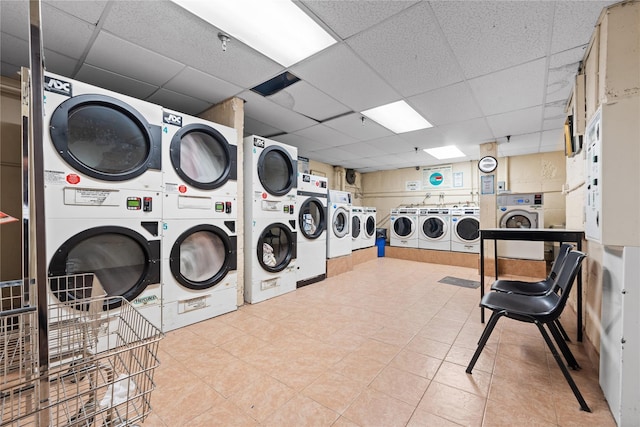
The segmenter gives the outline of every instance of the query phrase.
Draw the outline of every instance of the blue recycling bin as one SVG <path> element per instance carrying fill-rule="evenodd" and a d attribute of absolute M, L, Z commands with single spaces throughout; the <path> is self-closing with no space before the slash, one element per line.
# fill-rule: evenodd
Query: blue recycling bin
<path fill-rule="evenodd" d="M 378 257 L 384 257 L 385 255 L 385 249 L 386 239 L 384 238 L 380 238 L 380 237 L 376 239 L 377 253 Z"/>

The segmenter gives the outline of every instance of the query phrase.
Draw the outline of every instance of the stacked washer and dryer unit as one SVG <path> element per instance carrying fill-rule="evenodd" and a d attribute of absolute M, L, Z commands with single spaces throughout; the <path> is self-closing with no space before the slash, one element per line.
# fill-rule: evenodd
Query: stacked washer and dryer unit
<path fill-rule="evenodd" d="M 169 110 L 163 110 L 163 169 L 164 183 L 163 222 L 163 330 L 168 331 L 211 318 L 235 310 L 237 306 L 237 225 L 238 208 L 237 199 L 237 131 L 231 128 Z"/>
<path fill-rule="evenodd" d="M 161 131 L 162 110 L 159 106 L 49 73 L 45 73 L 43 154 L 44 158 L 45 194 L 46 252 L 49 276 L 64 276 L 83 273 L 94 273 L 107 294 L 103 310 L 119 310 L 123 296 L 152 323 L 161 329 L 161 244 L 163 204 L 162 196 Z M 68 302 L 89 296 L 70 282 L 53 280 L 48 297 L 50 303 Z"/>
<path fill-rule="evenodd" d="M 297 257 L 296 261 L 297 269 L 297 288 L 324 280 L 326 276 L 327 238 L 327 216 L 328 182 L 327 178 L 303 173 L 299 173 L 298 178 L 297 196 L 298 226 Z"/>
<path fill-rule="evenodd" d="M 245 277 L 245 302 L 256 303 L 296 290 L 297 227 L 297 148 L 275 141 L 254 135 L 244 138 L 244 183 L 245 239 L 244 243 Z"/>

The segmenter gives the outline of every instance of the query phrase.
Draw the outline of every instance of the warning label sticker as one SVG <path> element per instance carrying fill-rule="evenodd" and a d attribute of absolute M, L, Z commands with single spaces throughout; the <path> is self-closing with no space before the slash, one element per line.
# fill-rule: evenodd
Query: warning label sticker
<path fill-rule="evenodd" d="M 44 176 L 45 184 L 53 184 L 62 185 L 66 184 L 66 182 L 65 173 L 61 171 L 45 170 L 44 172 Z"/>

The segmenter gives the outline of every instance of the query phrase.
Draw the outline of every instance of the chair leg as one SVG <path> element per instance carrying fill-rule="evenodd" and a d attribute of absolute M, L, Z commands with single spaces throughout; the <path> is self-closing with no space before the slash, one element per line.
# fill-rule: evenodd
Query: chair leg
<path fill-rule="evenodd" d="M 547 325 L 566 361 L 569 366 L 574 370 L 581 369 L 577 361 L 573 355 L 565 340 L 563 338 L 561 332 L 557 329 L 557 325 L 553 322 L 549 322 Z"/>
<path fill-rule="evenodd" d="M 561 324 L 560 320 L 558 319 L 557 319 L 553 322 L 557 327 L 557 328 L 561 333 L 565 341 L 570 342 L 571 342 L 571 340 L 567 333 Z"/>
<path fill-rule="evenodd" d="M 591 411 L 570 374 L 559 355 L 557 350 L 554 345 L 551 339 L 544 328 L 543 324 L 536 322 L 536 324 L 542 335 L 547 345 L 551 351 L 566 380 L 571 388 L 583 411 L 590 412 Z"/>
<path fill-rule="evenodd" d="M 472 370 L 476 363 L 490 336 L 496 325 L 498 320 L 502 315 L 503 313 L 493 312 L 482 334 L 476 350 L 466 370 L 466 373 L 471 374 Z"/>

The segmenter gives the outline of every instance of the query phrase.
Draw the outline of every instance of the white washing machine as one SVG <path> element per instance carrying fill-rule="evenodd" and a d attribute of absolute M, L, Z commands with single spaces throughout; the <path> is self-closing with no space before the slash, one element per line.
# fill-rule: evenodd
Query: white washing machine
<path fill-rule="evenodd" d="M 296 260 L 297 272 L 297 288 L 326 279 L 327 229 L 327 212 L 328 182 L 327 178 L 308 174 L 301 173 L 298 175 L 297 194 L 298 218 L 299 229 L 297 245 L 297 256 Z"/>
<path fill-rule="evenodd" d="M 297 175 L 297 148 L 291 146 L 254 135 L 244 138 L 244 174 L 245 202 L 244 209 L 248 224 L 251 218 L 271 218 L 275 220 L 296 219 Z"/>
<path fill-rule="evenodd" d="M 402 207 L 400 208 L 392 209 L 390 219 L 391 225 L 390 246 L 406 247 L 411 248 L 419 248 L 418 229 L 419 225 L 418 223 L 419 213 L 419 208 Z"/>
<path fill-rule="evenodd" d="M 529 229 L 544 228 L 543 205 L 543 193 L 527 193 L 525 194 L 502 194 L 497 196 L 498 209 L 497 214 L 498 228 L 525 228 Z M 497 251 L 499 257 L 539 260 L 544 260 L 544 242 L 518 241 L 498 241 Z"/>
<path fill-rule="evenodd" d="M 255 218 L 248 223 L 245 232 L 245 302 L 256 303 L 296 290 L 296 280 L 297 234 L 295 226 L 295 220 L 289 220 L 275 221 L 270 218 Z"/>
<path fill-rule="evenodd" d="M 100 191 L 143 190 L 157 192 L 162 190 L 161 131 L 162 110 L 160 106 L 49 73 L 45 73 L 43 156 L 46 192 L 46 203 L 55 198 L 62 199 L 64 188 L 99 190 L 85 196 L 85 202 L 96 204 L 104 197 Z"/>
<path fill-rule="evenodd" d="M 377 212 L 375 207 L 364 207 L 363 219 L 362 228 L 360 248 L 366 248 L 375 246 L 377 220 L 376 216 Z"/>
<path fill-rule="evenodd" d="M 330 223 L 327 233 L 327 258 L 334 258 L 351 254 L 352 250 L 352 241 L 350 233 L 350 221 L 351 193 L 337 190 L 329 190 L 329 197 L 328 216 Z"/>
<path fill-rule="evenodd" d="M 480 238 L 479 234 L 480 226 L 480 207 L 462 207 L 460 208 L 451 208 L 451 251 L 459 252 L 480 253 Z"/>
<path fill-rule="evenodd" d="M 350 210 L 351 226 L 351 243 L 352 251 L 357 250 L 361 248 L 363 230 L 364 208 L 359 206 L 351 206 Z"/>
<path fill-rule="evenodd" d="M 164 219 L 163 224 L 163 260 L 162 264 L 163 294 L 162 322 L 164 332 L 169 331 L 217 316 L 237 309 L 237 240 L 236 219 L 227 217 L 225 211 L 211 211 L 209 219 Z"/>
<path fill-rule="evenodd" d="M 169 110 L 163 110 L 163 150 L 162 154 L 164 194 L 163 218 L 208 218 L 211 211 L 219 212 L 220 206 L 215 204 L 223 199 L 235 201 L 237 197 L 237 175 L 238 171 L 237 152 L 237 133 L 235 129 Z M 233 205 L 222 206 L 227 214 L 226 218 L 238 218 Z"/>
<path fill-rule="evenodd" d="M 419 248 L 426 249 L 446 251 L 451 251 L 451 217 L 449 208 L 421 208 L 419 211 Z"/>

